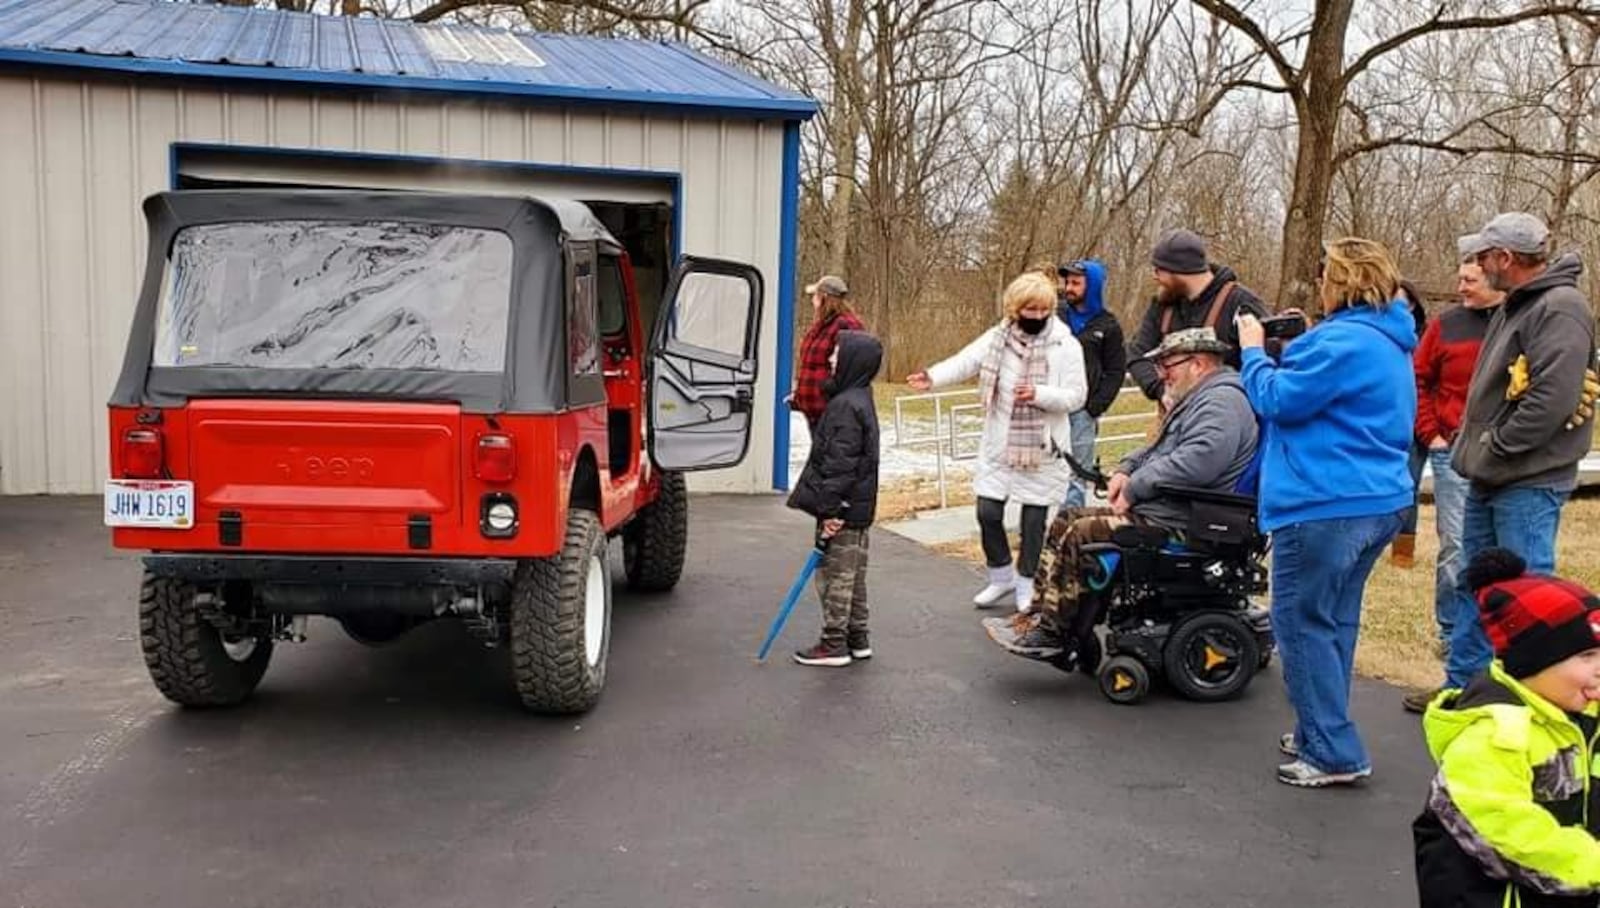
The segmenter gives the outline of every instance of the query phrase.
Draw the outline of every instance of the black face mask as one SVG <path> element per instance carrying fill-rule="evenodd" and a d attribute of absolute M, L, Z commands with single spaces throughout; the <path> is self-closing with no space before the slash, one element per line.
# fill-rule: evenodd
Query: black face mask
<path fill-rule="evenodd" d="M 1031 335 L 1036 335 L 1042 332 L 1048 323 L 1048 318 L 1037 318 L 1017 317 L 1016 322 L 1017 326 L 1025 333 Z"/>

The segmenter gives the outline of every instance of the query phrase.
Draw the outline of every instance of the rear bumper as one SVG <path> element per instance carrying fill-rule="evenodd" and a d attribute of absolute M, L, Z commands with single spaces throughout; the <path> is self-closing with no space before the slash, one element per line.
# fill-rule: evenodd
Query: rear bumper
<path fill-rule="evenodd" d="M 202 583 L 235 580 L 267 583 L 375 587 L 464 586 L 494 583 L 510 584 L 518 562 L 508 559 L 369 557 L 330 558 L 303 556 L 219 555 L 189 555 L 157 554 L 143 557 L 145 568 L 155 575 Z"/>

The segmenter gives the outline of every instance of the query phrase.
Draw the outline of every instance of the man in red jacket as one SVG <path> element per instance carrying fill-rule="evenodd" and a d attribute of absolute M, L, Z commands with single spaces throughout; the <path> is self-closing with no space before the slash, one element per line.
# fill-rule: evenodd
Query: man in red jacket
<path fill-rule="evenodd" d="M 1439 549 L 1436 567 L 1435 613 L 1442 652 L 1450 637 L 1456 584 L 1461 568 L 1460 561 L 1467 481 L 1451 467 L 1451 447 L 1460 429 L 1470 381 L 1492 316 L 1505 294 L 1492 288 L 1469 252 L 1476 248 L 1476 237 L 1468 236 L 1459 241 L 1458 295 L 1461 301 L 1428 323 L 1413 357 L 1417 388 L 1416 442 L 1424 449 L 1432 475 Z M 1406 710 L 1421 713 L 1438 693 L 1438 689 L 1412 693 L 1403 700 Z"/>

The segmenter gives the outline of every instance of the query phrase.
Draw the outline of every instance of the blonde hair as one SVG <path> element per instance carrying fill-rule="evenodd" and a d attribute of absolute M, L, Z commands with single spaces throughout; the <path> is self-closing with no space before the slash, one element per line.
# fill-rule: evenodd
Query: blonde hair
<path fill-rule="evenodd" d="M 1352 305 L 1365 304 L 1382 309 L 1396 298 L 1401 288 L 1400 276 L 1392 256 L 1381 243 L 1360 237 L 1346 237 L 1326 244 L 1319 296 L 1325 312 L 1332 312 Z"/>
<path fill-rule="evenodd" d="M 1038 270 L 1023 273 L 1013 280 L 1006 288 L 1002 297 L 1003 310 L 1006 318 L 1014 320 L 1023 309 L 1035 304 L 1042 303 L 1054 311 L 1057 299 L 1057 287 L 1054 281 Z"/>

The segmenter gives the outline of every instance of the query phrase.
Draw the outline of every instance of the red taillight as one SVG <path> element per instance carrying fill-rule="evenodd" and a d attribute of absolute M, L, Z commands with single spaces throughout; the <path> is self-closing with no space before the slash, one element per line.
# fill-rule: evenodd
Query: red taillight
<path fill-rule="evenodd" d="M 511 437 L 504 435 L 483 435 L 478 437 L 475 464 L 475 475 L 480 481 L 492 483 L 506 483 L 514 479 L 516 472 L 516 457 L 514 441 Z"/>
<path fill-rule="evenodd" d="M 127 478 L 154 479 L 162 477 L 164 465 L 164 448 L 163 437 L 159 430 L 148 428 L 131 428 L 123 434 L 121 456 L 122 472 Z"/>

